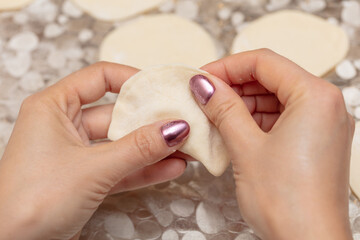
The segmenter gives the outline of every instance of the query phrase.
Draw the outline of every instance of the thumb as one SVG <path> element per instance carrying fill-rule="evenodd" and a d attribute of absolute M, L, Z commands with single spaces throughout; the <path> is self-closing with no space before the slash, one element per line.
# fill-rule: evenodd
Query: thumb
<path fill-rule="evenodd" d="M 211 75 L 196 75 L 190 79 L 190 88 L 200 107 L 210 120 L 218 129 L 228 147 L 234 144 L 239 147 L 239 143 L 243 144 L 259 136 L 263 133 L 253 119 L 247 107 L 241 98 L 228 84 L 216 77 Z"/>
<path fill-rule="evenodd" d="M 100 158 L 94 158 L 97 159 L 102 159 L 101 166 L 109 176 L 110 175 L 114 174 L 115 183 L 130 174 L 140 169 L 155 163 L 159 161 L 173 153 L 182 146 L 185 140 L 189 136 L 190 127 L 186 121 L 180 120 L 176 120 L 174 121 L 163 121 L 142 127 L 136 130 L 122 138 L 116 141 L 98 146 L 103 149 L 95 151 L 101 154 Z"/>

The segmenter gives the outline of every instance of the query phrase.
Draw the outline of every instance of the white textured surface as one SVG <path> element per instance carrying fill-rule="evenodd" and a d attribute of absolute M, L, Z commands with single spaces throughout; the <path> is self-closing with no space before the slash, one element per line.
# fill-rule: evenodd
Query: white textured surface
<path fill-rule="evenodd" d="M 156 213 L 155 217 L 161 226 L 165 227 L 169 226 L 172 222 L 174 218 L 173 214 L 169 211 L 164 210 L 162 211 L 161 211 L 157 213 Z"/>
<path fill-rule="evenodd" d="M 62 34 L 64 33 L 65 29 L 61 26 L 55 23 L 50 23 L 45 26 L 44 32 L 44 36 L 47 38 L 54 38 L 58 37 Z"/>
<path fill-rule="evenodd" d="M 197 17 L 199 9 L 197 2 L 192 0 L 181 0 L 183 1 L 178 1 L 175 7 L 175 13 L 178 14 L 178 15 L 188 19 L 194 19 Z"/>
<path fill-rule="evenodd" d="M 359 2 L 355 0 L 350 0 L 352 1 L 343 1 L 343 9 L 341 13 L 341 17 L 344 22 L 345 23 L 358 27 L 360 27 L 360 4 Z"/>
<path fill-rule="evenodd" d="M 205 236 L 200 232 L 196 231 L 190 231 L 186 233 L 185 233 L 182 239 L 183 240 L 206 240 Z"/>
<path fill-rule="evenodd" d="M 220 232 L 225 226 L 225 220 L 223 216 L 216 205 L 201 202 L 198 206 L 196 210 L 196 220 L 199 227 L 203 232 L 210 234 L 214 234 Z"/>
<path fill-rule="evenodd" d="M 114 237 L 129 239 L 133 239 L 134 233 L 135 233 L 134 226 L 130 218 L 124 213 L 114 213 L 106 217 L 104 223 L 104 227 L 106 231 Z"/>
<path fill-rule="evenodd" d="M 1 156 L 12 130 L 23 98 L 32 93 L 32 81 L 37 81 L 35 75 L 39 72 L 46 86 L 53 84 L 66 75 L 98 60 L 98 49 L 101 42 L 108 33 L 113 29 L 125 23 L 119 22 L 114 24 L 97 20 L 87 14 L 72 12 L 63 9 L 65 1 L 59 0 L 35 0 L 30 6 L 18 11 L 0 13 L 0 152 Z M 177 199 L 189 199 L 197 205 L 201 202 L 210 200 L 218 207 L 225 219 L 226 223 L 225 229 L 216 234 L 210 234 L 202 233 L 206 240 L 259 240 L 247 228 L 240 234 L 229 233 L 227 227 L 236 225 L 241 217 L 236 210 L 236 201 L 231 171 L 226 171 L 224 175 L 218 178 L 212 177 L 200 163 L 190 163 L 184 176 L 170 183 L 113 196 L 107 199 L 83 230 L 81 240 L 114 240 L 119 238 L 112 237 L 104 230 L 104 221 L 114 213 L 120 211 L 128 215 L 135 227 L 142 221 L 139 217 L 147 215 L 146 220 L 159 222 L 162 233 L 171 230 L 176 233 L 179 239 L 183 238 L 185 233 L 192 231 L 201 231 L 196 223 L 195 213 L 188 217 L 180 217 L 173 214 L 170 209 L 171 202 Z M 266 6 L 270 1 L 258 0 L 195 0 L 199 7 L 196 22 L 206 29 L 209 33 L 219 44 L 219 50 L 225 53 L 229 49 L 237 31 L 241 30 L 247 24 L 267 13 Z M 360 59 L 360 50 L 358 43 L 360 29 L 355 25 L 359 16 L 356 12 L 358 1 L 351 1 L 354 7 L 347 6 L 344 18 L 340 18 L 343 9 L 342 5 L 345 1 L 336 1 L 330 0 L 324 10 L 314 13 L 319 16 L 326 17 L 328 21 L 345 29 L 349 35 L 352 42 L 348 58 L 359 71 L 355 60 Z M 24 69 L 19 63 L 18 68 L 13 68 L 20 73 L 19 77 L 9 74 L 5 62 L 17 55 L 17 51 L 9 48 L 10 39 L 24 32 L 33 32 L 39 40 L 38 46 L 27 54 L 30 58 L 30 67 Z M 350 209 L 351 221 L 355 240 L 360 240 L 360 231 L 356 224 L 356 220 L 360 217 L 359 205 L 354 196 L 350 196 Z M 326 79 L 337 84 L 342 88 L 353 87 L 358 90 L 360 80 L 359 74 L 351 80 L 344 81 L 332 70 Z M 65 28 L 65 32 L 58 37 L 49 39 L 44 37 L 43 32 L 48 23 L 55 23 Z M 224 7 L 230 8 L 235 16 L 240 12 L 244 16 L 236 17 L 234 26 L 231 18 L 225 21 L 218 18 L 218 11 Z M 162 11 L 168 13 L 174 13 L 176 5 L 174 0 L 166 0 L 162 6 Z M 300 4 L 310 2 L 310 0 L 293 0 L 283 8 L 301 9 Z M 354 94 L 349 98 L 353 106 L 347 105 L 353 114 L 359 102 L 356 91 L 351 90 Z M 85 36 L 86 41 L 82 41 L 79 36 L 83 29 L 90 29 L 93 33 L 92 38 Z M 100 103 L 110 103 L 115 101 L 116 95 L 108 93 Z M 75 49 L 73 53 L 65 53 L 67 49 Z M 135 233 L 131 239 L 141 239 Z M 83 50 L 83 55 L 78 50 L 79 46 Z M 142 212 L 137 211 L 140 209 L 147 210 Z M 6 0 L 9 4 L 14 2 Z M 148 14 L 159 13 L 155 11 Z M 33 76 L 28 78 L 28 73 Z"/>
<path fill-rule="evenodd" d="M 326 4 L 327 5 L 325 0 L 310 0 L 306 1 L 302 1 L 300 2 L 300 6 L 304 11 L 311 12 L 318 12 L 324 10 L 326 8 Z"/>
<path fill-rule="evenodd" d="M 66 15 L 70 17 L 77 18 L 81 17 L 83 15 L 83 11 L 72 3 L 70 0 L 66 0 L 62 6 L 62 10 Z"/>
<path fill-rule="evenodd" d="M 269 11 L 273 11 L 281 9 L 287 6 L 291 1 L 292 0 L 270 0 L 268 4 L 266 5 L 266 9 Z"/>
<path fill-rule="evenodd" d="M 188 217 L 194 212 L 195 208 L 193 201 L 186 199 L 179 199 L 174 201 L 170 204 L 170 208 L 172 212 L 178 216 L 184 217 Z"/>
<path fill-rule="evenodd" d="M 344 80 L 349 80 L 353 79 L 356 75 L 357 73 L 356 69 L 352 63 L 348 60 L 343 60 L 342 62 L 337 65 L 336 70 L 337 75 Z"/>
<path fill-rule="evenodd" d="M 177 240 L 179 239 L 178 235 L 176 231 L 169 229 L 171 230 L 167 230 L 163 233 L 162 238 L 162 240 Z"/>
<path fill-rule="evenodd" d="M 357 87 L 353 87 L 354 86 L 350 87 L 346 87 L 342 89 L 342 91 L 344 98 L 346 104 L 352 106 L 356 106 L 360 105 L 360 91 Z"/>
<path fill-rule="evenodd" d="M 18 34 L 14 36 L 10 39 L 8 47 L 13 50 L 18 51 L 23 51 L 30 52 L 36 49 L 38 45 L 39 41 L 39 40 L 38 36 L 35 33 L 27 31 Z"/>

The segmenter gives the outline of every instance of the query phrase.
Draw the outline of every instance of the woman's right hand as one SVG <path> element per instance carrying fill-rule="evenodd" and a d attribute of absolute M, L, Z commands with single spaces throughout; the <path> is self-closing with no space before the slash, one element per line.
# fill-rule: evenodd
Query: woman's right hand
<path fill-rule="evenodd" d="M 237 189 L 237 197 L 242 216 L 262 239 L 302 239 L 352 239 L 348 217 L 349 159 L 355 121 L 347 113 L 341 91 L 335 86 L 308 73 L 292 62 L 268 50 L 256 50 L 231 56 L 207 65 L 203 69 L 218 77 L 198 75 L 192 78 L 190 84 L 194 94 L 206 115 L 217 127 L 222 135 L 231 157 Z M 241 99 L 234 88 L 240 91 Z M 248 108 L 252 108 L 251 115 Z"/>

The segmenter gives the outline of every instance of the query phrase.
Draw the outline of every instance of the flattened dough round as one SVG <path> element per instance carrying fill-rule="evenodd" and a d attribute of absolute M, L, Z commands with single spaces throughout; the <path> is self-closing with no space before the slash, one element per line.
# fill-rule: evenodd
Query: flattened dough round
<path fill-rule="evenodd" d="M 20 9 L 26 6 L 34 0 L 0 0 L 0 11 L 7 10 L 13 10 Z"/>
<path fill-rule="evenodd" d="M 191 21 L 172 14 L 161 14 L 157 15 L 144 16 L 124 24 L 112 32 L 106 37 L 101 45 L 100 52 L 100 60 L 114 62 L 133 66 L 141 69 L 149 66 L 165 64 L 183 64 L 194 67 L 199 67 L 217 59 L 217 50 L 214 42 L 210 35 L 199 25 Z"/>
<path fill-rule="evenodd" d="M 350 183 L 352 190 L 359 199 L 360 199 L 360 122 L 357 122 L 356 124 L 353 142 L 352 145 L 351 161 L 350 172 Z"/>
<path fill-rule="evenodd" d="M 166 65 L 154 67 L 141 71 L 126 81 L 122 87 L 114 108 L 111 122 L 108 134 L 109 139 L 116 140 L 128 134 L 139 127 L 161 120 L 174 119 L 182 119 L 188 122 L 191 128 L 189 137 L 186 142 L 180 149 L 180 151 L 189 155 L 203 163 L 212 175 L 219 176 L 224 172 L 229 164 L 229 160 L 225 146 L 219 132 L 215 127 L 207 118 L 195 101 L 191 93 L 189 86 L 189 82 L 192 77 L 198 74 L 203 74 L 208 75 L 208 73 L 188 67 L 177 65 Z"/>
<path fill-rule="evenodd" d="M 253 22 L 237 35 L 233 43 L 232 49 L 232 53 L 235 53 L 262 48 L 268 48 L 288 58 L 316 76 L 322 76 L 328 72 L 347 55 L 349 48 L 349 41 L 345 32 L 339 27 L 329 23 L 321 18 L 310 14 L 292 10 L 285 10 L 264 16 L 258 19 Z"/>
<path fill-rule="evenodd" d="M 72 0 L 76 5 L 92 16 L 100 20 L 107 21 L 113 21 L 122 20 L 153 9 L 159 6 L 164 0 Z"/>

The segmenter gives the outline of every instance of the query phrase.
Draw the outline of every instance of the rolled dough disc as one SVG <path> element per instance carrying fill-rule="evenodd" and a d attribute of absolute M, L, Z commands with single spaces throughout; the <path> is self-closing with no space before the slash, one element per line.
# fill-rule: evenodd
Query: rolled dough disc
<path fill-rule="evenodd" d="M 31 2 L 34 0 L 0 0 L 0 11 L 7 10 L 13 10 L 20 9 L 26 6 Z"/>
<path fill-rule="evenodd" d="M 212 175 L 219 176 L 224 172 L 229 164 L 229 160 L 225 146 L 219 132 L 202 111 L 194 100 L 189 87 L 189 82 L 192 77 L 198 74 L 203 74 L 208 75 L 208 73 L 188 67 L 177 65 L 166 65 L 154 67 L 141 71 L 126 81 L 122 87 L 114 108 L 111 122 L 108 134 L 109 139 L 114 140 L 119 139 L 140 127 L 160 120 L 175 119 L 181 119 L 187 121 L 191 128 L 189 137 L 186 142 L 180 149 L 180 151 L 189 155 L 203 163 Z"/>
<path fill-rule="evenodd" d="M 100 20 L 107 21 L 113 21 L 122 20 L 153 9 L 159 6 L 164 0 L 72 0 L 77 6 L 92 16 Z"/>
<path fill-rule="evenodd" d="M 217 59 L 217 49 L 213 40 L 209 34 L 199 25 L 191 21 L 172 14 L 161 14 L 157 15 L 144 16 L 129 22 L 121 26 L 109 34 L 102 43 L 100 49 L 100 59 L 104 61 L 116 62 L 136 67 L 141 69 L 152 65 L 171 64 L 183 64 L 194 67 L 199 67 Z"/>
<path fill-rule="evenodd" d="M 235 53 L 262 48 L 268 48 L 288 58 L 316 76 L 322 76 L 328 72 L 347 55 L 349 48 L 349 41 L 345 32 L 339 27 L 329 23 L 322 18 L 309 14 L 293 10 L 284 10 L 264 16 L 256 20 L 243 29 L 236 37 L 233 43 L 232 49 L 232 53 Z"/>
<path fill-rule="evenodd" d="M 357 122 L 356 125 L 354 137 L 352 147 L 351 159 L 350 172 L 350 183 L 352 190 L 359 199 L 360 199 L 360 122 Z"/>

